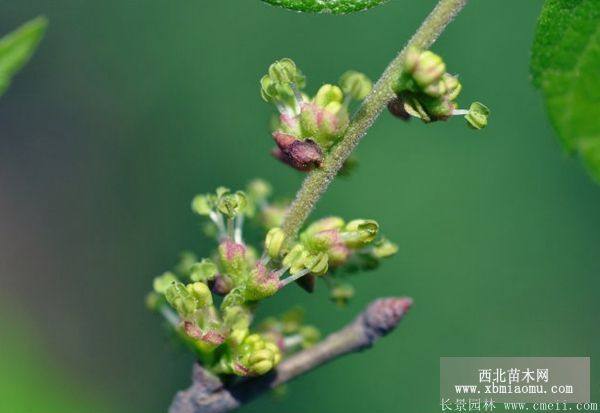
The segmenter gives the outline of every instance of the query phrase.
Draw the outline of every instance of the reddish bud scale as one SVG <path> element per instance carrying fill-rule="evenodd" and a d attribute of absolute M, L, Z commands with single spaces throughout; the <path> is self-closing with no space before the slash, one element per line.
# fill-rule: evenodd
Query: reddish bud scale
<path fill-rule="evenodd" d="M 274 149 L 272 153 L 276 158 L 298 170 L 303 171 L 308 171 L 320 166 L 323 159 L 322 149 L 315 142 L 309 139 L 304 140 L 300 140 L 291 135 L 280 132 L 274 132 L 273 137 L 278 147 Z"/>

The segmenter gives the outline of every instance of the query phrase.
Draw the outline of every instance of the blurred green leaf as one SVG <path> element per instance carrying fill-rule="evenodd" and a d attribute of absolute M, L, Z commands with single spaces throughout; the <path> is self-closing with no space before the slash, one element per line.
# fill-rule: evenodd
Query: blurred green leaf
<path fill-rule="evenodd" d="M 531 66 L 534 84 L 542 90 L 551 120 L 567 150 L 571 153 L 579 154 L 587 166 L 591 175 L 600 183 L 600 29 L 600 3 L 596 0 L 547 0 L 543 7 L 533 44 Z"/>
<path fill-rule="evenodd" d="M 322 13 L 345 14 L 369 9 L 387 1 L 388 0 L 262 0 L 269 4 L 297 11 L 316 13 Z"/>
<path fill-rule="evenodd" d="M 24 24 L 14 31 L 0 38 L 0 96 L 5 92 L 10 83 L 13 76 L 30 58 L 43 36 L 47 25 L 47 19 L 44 17 L 38 17 Z"/>

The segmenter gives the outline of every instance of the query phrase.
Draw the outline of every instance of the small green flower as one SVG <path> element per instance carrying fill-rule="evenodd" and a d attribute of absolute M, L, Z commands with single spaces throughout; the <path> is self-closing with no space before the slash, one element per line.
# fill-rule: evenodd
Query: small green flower
<path fill-rule="evenodd" d="M 354 296 L 355 292 L 354 288 L 352 285 L 345 283 L 334 286 L 330 292 L 330 297 L 332 301 L 339 305 L 343 305 L 347 304 L 350 299 Z"/>
<path fill-rule="evenodd" d="M 174 282 L 165 290 L 165 296 L 168 302 L 179 314 L 183 318 L 190 318 L 197 309 L 197 301 L 184 284 L 178 282 Z"/>
<path fill-rule="evenodd" d="M 262 263 L 258 263 L 250 273 L 243 290 L 244 298 L 250 301 L 255 301 L 264 299 L 273 295 L 279 290 L 280 286 L 278 273 L 269 271 Z"/>
<path fill-rule="evenodd" d="M 268 70 L 268 76 L 275 82 L 282 84 L 294 83 L 301 87 L 304 85 L 305 78 L 292 59 L 284 58 L 271 64 Z"/>
<path fill-rule="evenodd" d="M 490 112 L 489 108 L 483 104 L 479 102 L 475 102 L 471 104 L 467 114 L 465 115 L 465 119 L 471 128 L 479 130 L 485 128 L 487 125 Z"/>
<path fill-rule="evenodd" d="M 189 284 L 185 287 L 191 295 L 196 301 L 195 308 L 202 308 L 213 304 L 212 294 L 210 290 L 206 284 L 201 282 L 196 282 Z"/>
<path fill-rule="evenodd" d="M 346 226 L 342 235 L 343 238 L 347 246 L 351 248 L 361 248 L 372 242 L 378 234 L 379 226 L 377 222 L 373 220 L 358 219 L 349 222 Z"/>
<path fill-rule="evenodd" d="M 236 243 L 228 239 L 227 239 L 219 245 L 218 249 L 221 265 L 225 273 L 232 278 L 235 283 L 239 284 L 248 271 L 248 264 L 246 256 L 247 251 L 245 246 L 239 243 Z"/>
<path fill-rule="evenodd" d="M 229 218 L 233 218 L 243 213 L 248 204 L 247 195 L 242 191 L 238 191 L 234 193 L 229 193 L 229 190 L 218 195 L 217 206 L 218 210 Z"/>
<path fill-rule="evenodd" d="M 218 270 L 216 264 L 211 260 L 206 258 L 201 261 L 193 264 L 190 269 L 190 280 L 195 281 L 207 282 L 214 279 L 217 274 Z"/>
<path fill-rule="evenodd" d="M 233 373 L 240 376 L 251 376 L 264 375 L 275 367 L 281 360 L 281 352 L 277 345 L 267 340 L 258 334 L 251 334 L 245 338 L 239 347 L 235 349 L 230 368 Z"/>
<path fill-rule="evenodd" d="M 247 190 L 249 197 L 253 199 L 256 202 L 265 202 L 267 198 L 271 196 L 273 190 L 270 184 L 264 180 L 260 179 L 253 179 L 248 185 Z"/>
<path fill-rule="evenodd" d="M 370 92 L 372 88 L 372 82 L 367 76 L 362 73 L 355 71 L 347 71 L 340 77 L 339 83 L 344 94 L 355 100 L 363 100 Z"/>
<path fill-rule="evenodd" d="M 326 274 L 328 270 L 328 254 L 322 252 L 315 255 L 310 255 L 306 260 L 304 266 L 314 275 L 320 276 Z"/>
<path fill-rule="evenodd" d="M 153 289 L 156 293 L 161 294 L 165 294 L 168 288 L 174 283 L 179 281 L 173 273 L 169 272 L 165 272 L 160 276 L 154 278 L 153 283 Z"/>
<path fill-rule="evenodd" d="M 299 334 L 302 338 L 302 346 L 304 349 L 312 347 L 319 342 L 321 338 L 321 334 L 319 330 L 313 326 L 308 325 L 302 326 L 299 330 Z"/>
<path fill-rule="evenodd" d="M 373 247 L 372 252 L 373 256 L 380 259 L 389 257 L 397 253 L 399 247 L 385 238 L 380 239 L 382 240 L 377 241 Z"/>
<path fill-rule="evenodd" d="M 201 195 L 196 195 L 193 199 L 191 205 L 192 209 L 196 214 L 204 216 L 208 216 L 215 207 L 215 200 L 213 195 L 209 194 L 205 194 Z"/>
<path fill-rule="evenodd" d="M 331 103 L 338 104 L 342 104 L 344 97 L 344 95 L 341 89 L 337 86 L 329 84 L 324 84 L 326 85 L 321 86 L 314 98 L 313 102 L 319 106 L 323 108 L 327 108 Z M 335 109 L 331 112 L 335 112 L 339 109 L 337 104 L 331 107 Z"/>

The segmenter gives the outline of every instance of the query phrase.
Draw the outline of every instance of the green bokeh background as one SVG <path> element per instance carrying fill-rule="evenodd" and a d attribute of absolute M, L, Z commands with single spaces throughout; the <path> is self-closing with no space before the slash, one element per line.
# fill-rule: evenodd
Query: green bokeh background
<path fill-rule="evenodd" d="M 271 60 L 291 56 L 308 76 L 310 92 L 352 67 L 376 78 L 435 3 L 395 0 L 368 12 L 350 16 L 308 16 L 272 8 L 257 0 L 117 1 L 34 0 L 1 3 L 0 29 L 4 33 L 39 13 L 49 16 L 51 26 L 41 48 L 0 103 L 0 413 L 165 412 L 174 391 L 188 384 L 191 356 L 168 340 L 157 318 L 144 309 L 143 298 L 153 276 L 170 267 L 181 249 L 208 250 L 212 245 L 201 236 L 198 220 L 188 211 L 191 196 L 223 184 L 237 189 L 257 175 L 269 179 L 281 195 L 293 195 L 303 177 L 271 159 L 267 122 L 273 110 L 259 99 L 257 81 Z M 600 193 L 577 162 L 564 155 L 545 114 L 541 97 L 529 84 L 529 50 L 541 1 L 472 1 L 435 46 L 464 84 L 462 104 L 481 99 L 493 109 L 490 127 L 479 134 L 467 129 L 461 119 L 429 125 L 402 122 L 384 113 L 357 151 L 361 164 L 352 178 L 335 181 L 313 216 L 375 217 L 401 252 L 375 272 L 355 277 L 358 296 L 346 311 L 330 305 L 323 288 L 312 296 L 291 288 L 265 303 L 261 315 L 285 309 L 291 302 L 307 306 L 309 319 L 328 332 L 344 324 L 369 301 L 381 295 L 411 295 L 416 304 L 399 329 L 367 353 L 341 359 L 292 383 L 287 400 L 278 403 L 266 396 L 242 410 L 246 412 L 411 412 L 438 411 L 439 356 L 592 356 L 592 399 L 600 399 L 599 357 Z"/>

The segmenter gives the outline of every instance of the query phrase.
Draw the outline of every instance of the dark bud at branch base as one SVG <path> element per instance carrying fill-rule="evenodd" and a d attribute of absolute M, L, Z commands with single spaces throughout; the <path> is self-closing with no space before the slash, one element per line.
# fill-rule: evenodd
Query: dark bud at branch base
<path fill-rule="evenodd" d="M 278 147 L 272 153 L 276 158 L 298 170 L 303 171 L 309 171 L 321 165 L 323 158 L 323 154 L 320 146 L 310 139 L 300 140 L 291 135 L 286 134 L 279 132 L 274 132 L 273 137 Z"/>
<path fill-rule="evenodd" d="M 387 106 L 389 111 L 392 115 L 405 121 L 410 120 L 411 116 L 405 109 L 403 99 L 396 97 L 390 101 Z"/>

